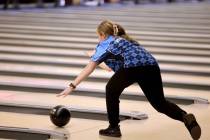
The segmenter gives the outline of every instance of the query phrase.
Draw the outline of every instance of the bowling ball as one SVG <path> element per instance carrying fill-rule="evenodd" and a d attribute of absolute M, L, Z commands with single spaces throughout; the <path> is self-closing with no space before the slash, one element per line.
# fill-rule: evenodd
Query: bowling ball
<path fill-rule="evenodd" d="M 53 124 L 59 127 L 65 126 L 70 120 L 71 116 L 71 114 L 69 110 L 64 106 L 62 105 L 58 105 L 51 109 L 50 114 L 50 119 Z"/>

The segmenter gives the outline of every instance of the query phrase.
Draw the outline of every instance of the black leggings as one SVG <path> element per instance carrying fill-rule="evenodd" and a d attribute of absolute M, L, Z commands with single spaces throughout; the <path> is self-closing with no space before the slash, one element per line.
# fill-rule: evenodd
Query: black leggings
<path fill-rule="evenodd" d="M 163 113 L 172 118 L 183 122 L 183 114 L 186 114 L 186 112 L 177 106 L 177 105 L 166 100 L 164 96 L 162 81 L 159 67 L 155 65 L 153 66 L 145 66 L 130 68 L 122 68 L 115 73 L 111 78 L 107 84 L 106 87 L 106 101 L 108 116 L 109 121 L 110 125 L 114 127 L 118 125 L 120 121 L 119 118 L 119 98 L 124 89 L 134 83 L 137 82 L 141 88 L 149 102 L 158 112 Z"/>

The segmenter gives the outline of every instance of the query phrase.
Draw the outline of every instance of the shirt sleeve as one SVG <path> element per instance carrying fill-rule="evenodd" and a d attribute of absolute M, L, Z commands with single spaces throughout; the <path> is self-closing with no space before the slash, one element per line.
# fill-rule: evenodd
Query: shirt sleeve
<path fill-rule="evenodd" d="M 103 48 L 99 45 L 96 47 L 95 54 L 92 55 L 91 58 L 92 61 L 100 63 L 104 61 L 110 54 L 107 50 L 106 52 L 106 49 Z"/>

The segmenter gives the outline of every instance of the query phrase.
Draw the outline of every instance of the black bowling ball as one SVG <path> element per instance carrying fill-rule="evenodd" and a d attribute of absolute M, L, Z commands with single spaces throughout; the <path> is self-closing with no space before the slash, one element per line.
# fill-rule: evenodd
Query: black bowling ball
<path fill-rule="evenodd" d="M 64 106 L 62 105 L 58 105 L 51 109 L 50 114 L 50 119 L 53 124 L 59 127 L 65 126 L 70 120 L 71 116 L 71 114 L 69 110 Z"/>

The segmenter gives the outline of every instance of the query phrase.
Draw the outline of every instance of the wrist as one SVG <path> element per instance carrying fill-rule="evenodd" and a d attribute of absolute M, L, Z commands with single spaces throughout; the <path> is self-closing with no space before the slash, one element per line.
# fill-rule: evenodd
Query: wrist
<path fill-rule="evenodd" d="M 70 88 L 75 89 L 76 89 L 76 85 L 75 85 L 72 83 L 70 83 L 69 86 Z"/>

